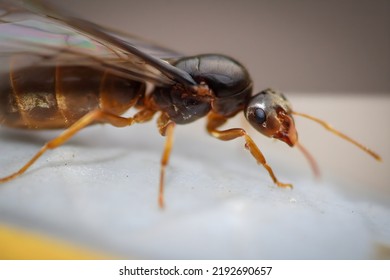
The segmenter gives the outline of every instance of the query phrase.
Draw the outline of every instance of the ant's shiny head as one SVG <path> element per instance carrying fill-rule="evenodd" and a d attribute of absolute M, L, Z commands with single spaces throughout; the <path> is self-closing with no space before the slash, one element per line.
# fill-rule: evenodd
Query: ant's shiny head
<path fill-rule="evenodd" d="M 280 140 L 286 143 L 290 146 L 294 146 L 298 142 L 298 137 L 293 118 L 291 106 L 289 102 L 282 93 L 270 89 L 266 89 L 251 97 L 245 109 L 245 117 L 254 128 L 266 136 Z"/>

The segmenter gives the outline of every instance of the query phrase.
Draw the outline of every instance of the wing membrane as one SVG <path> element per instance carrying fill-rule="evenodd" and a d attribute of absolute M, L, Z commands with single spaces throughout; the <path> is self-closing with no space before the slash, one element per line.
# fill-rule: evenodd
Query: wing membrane
<path fill-rule="evenodd" d="M 105 28 L 81 19 L 60 15 L 52 10 L 37 8 L 38 14 L 27 9 L 9 2 L 0 1 L 0 72 L 10 72 L 9 65 L 16 69 L 20 67 L 46 65 L 86 65 L 111 71 L 118 75 L 132 79 L 151 82 L 157 85 L 168 85 L 179 82 L 189 85 L 195 84 L 189 75 L 166 62 L 172 60 L 182 57 L 179 53 L 158 46 L 128 35 Z M 15 59 L 19 63 L 14 63 Z M 47 16 L 42 13 L 46 12 Z"/>

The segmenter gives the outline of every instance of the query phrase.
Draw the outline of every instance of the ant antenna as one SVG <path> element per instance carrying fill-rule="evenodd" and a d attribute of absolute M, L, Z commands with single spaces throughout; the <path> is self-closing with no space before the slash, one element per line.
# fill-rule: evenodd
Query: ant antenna
<path fill-rule="evenodd" d="M 311 120 L 318 123 L 331 132 L 336 135 L 353 144 L 370 155 L 378 161 L 382 161 L 382 158 L 376 153 L 368 148 L 369 147 L 364 146 L 341 132 L 333 128 L 331 125 L 324 121 L 304 113 L 292 112 L 295 115 L 297 115 Z"/>
<path fill-rule="evenodd" d="M 317 163 L 315 159 L 309 151 L 303 146 L 298 142 L 295 144 L 298 148 L 303 154 L 308 161 L 310 165 L 314 175 L 316 178 L 320 178 L 320 170 Z"/>

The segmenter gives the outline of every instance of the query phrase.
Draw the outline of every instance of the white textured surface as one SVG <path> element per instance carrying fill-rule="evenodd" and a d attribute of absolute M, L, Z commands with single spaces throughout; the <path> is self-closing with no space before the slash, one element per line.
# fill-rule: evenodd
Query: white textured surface
<path fill-rule="evenodd" d="M 166 209 L 162 212 L 157 205 L 157 194 L 159 163 L 163 140 L 158 134 L 153 123 L 122 129 L 105 126 L 90 127 L 79 134 L 63 147 L 47 153 L 22 177 L 0 186 L 0 222 L 16 225 L 126 257 L 145 258 L 213 258 L 330 259 L 349 258 L 376 258 L 376 245 L 390 245 L 389 173 L 389 127 L 375 123 L 382 129 L 371 132 L 373 120 L 388 120 L 389 98 L 340 98 L 335 110 L 325 112 L 329 103 L 334 104 L 334 95 L 330 100 L 325 97 L 310 98 L 297 96 L 291 100 L 297 110 L 309 112 L 328 119 L 338 128 L 347 128 L 346 132 L 379 151 L 384 158 L 384 163 L 379 164 L 342 141 L 326 134 L 319 126 L 302 121 L 297 121 L 300 135 L 320 163 L 323 173 L 322 182 L 314 181 L 306 163 L 298 152 L 260 136 L 255 138 L 281 181 L 292 182 L 296 188 L 289 190 L 276 188 L 262 167 L 256 165 L 240 141 L 220 142 L 206 135 L 202 122 L 178 128 L 171 163 L 167 170 L 166 191 Z M 59 132 L 36 132 L 32 134 L 1 128 L 0 133 L 1 142 L 0 177 L 16 170 L 47 140 Z M 346 112 L 347 105 L 355 110 Z"/>

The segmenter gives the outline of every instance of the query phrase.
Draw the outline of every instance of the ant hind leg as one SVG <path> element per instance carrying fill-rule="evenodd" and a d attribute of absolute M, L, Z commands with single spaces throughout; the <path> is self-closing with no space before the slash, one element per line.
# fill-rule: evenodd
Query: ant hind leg
<path fill-rule="evenodd" d="M 155 112 L 147 109 L 143 110 L 139 112 L 133 117 L 126 118 L 98 109 L 88 113 L 64 131 L 57 137 L 46 143 L 24 166 L 16 172 L 9 175 L 0 179 L 0 183 L 4 183 L 13 179 L 21 175 L 37 160 L 48 150 L 55 149 L 63 144 L 79 131 L 91 124 L 97 122 L 104 123 L 108 123 L 114 126 L 119 127 L 123 127 L 132 125 L 134 123 L 139 123 L 144 122 L 150 120 L 153 116 Z"/>

